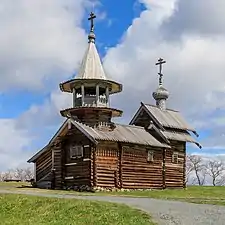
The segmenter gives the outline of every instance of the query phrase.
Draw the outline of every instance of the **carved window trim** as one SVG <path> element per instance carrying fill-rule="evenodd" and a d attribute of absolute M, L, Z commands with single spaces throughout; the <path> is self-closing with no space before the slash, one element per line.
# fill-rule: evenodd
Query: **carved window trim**
<path fill-rule="evenodd" d="M 84 154 L 84 147 L 82 145 L 76 144 L 71 144 L 70 147 L 70 158 L 73 159 L 82 158 Z"/>
<path fill-rule="evenodd" d="M 148 150 L 147 153 L 147 161 L 150 162 L 154 162 L 154 151 L 152 150 Z"/>
<path fill-rule="evenodd" d="M 172 157 L 172 163 L 177 164 L 178 164 L 179 160 L 179 156 L 178 152 L 173 152 Z"/>

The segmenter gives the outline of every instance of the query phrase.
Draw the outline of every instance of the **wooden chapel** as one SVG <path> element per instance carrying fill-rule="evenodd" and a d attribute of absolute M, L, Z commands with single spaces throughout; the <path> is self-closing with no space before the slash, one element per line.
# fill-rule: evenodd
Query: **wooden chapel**
<path fill-rule="evenodd" d="M 60 84 L 61 91 L 71 93 L 73 97 L 73 107 L 59 111 L 65 120 L 59 129 L 46 146 L 27 161 L 34 164 L 36 187 L 61 189 L 90 190 L 99 187 L 113 189 L 113 188 L 124 189 L 181 188 L 185 187 L 185 168 L 186 142 L 192 142 L 200 146 L 192 137 L 189 132 L 196 134 L 195 129 L 188 125 L 182 117 L 179 112 L 172 110 L 166 108 L 166 100 L 169 95 L 168 91 L 162 86 L 162 68 L 163 60 L 159 59 L 160 71 L 160 79 L 159 86 L 153 94 L 153 96 L 156 101 L 156 106 L 142 103 L 129 125 L 119 124 L 112 121 L 113 117 L 119 117 L 123 115 L 121 110 L 110 107 L 110 95 L 122 92 L 122 84 L 108 78 L 102 64 L 95 44 L 94 21 L 95 16 L 93 12 L 90 14 L 91 28 L 88 37 L 88 45 L 79 70 L 75 78 L 67 81 Z"/>

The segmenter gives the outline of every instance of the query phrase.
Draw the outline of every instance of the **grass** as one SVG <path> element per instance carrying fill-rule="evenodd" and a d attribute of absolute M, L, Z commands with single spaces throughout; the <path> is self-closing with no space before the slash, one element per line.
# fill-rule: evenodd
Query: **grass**
<path fill-rule="evenodd" d="M 72 224 L 81 225 L 152 225 L 156 223 L 150 222 L 150 216 L 138 210 L 129 207 L 125 205 L 93 201 L 82 200 L 60 199 L 19 195 L 5 194 L 0 196 L 0 212 L 1 224 L 8 225 L 32 225 L 74 225 Z"/>
<path fill-rule="evenodd" d="M 0 182 L 0 189 L 1 187 L 5 189 L 6 187 L 8 189 L 13 188 L 27 186 L 29 186 L 30 188 L 31 184 L 27 182 Z"/>
<path fill-rule="evenodd" d="M 175 200 L 183 201 L 202 204 L 210 204 L 225 205 L 225 186 L 218 187 L 208 186 L 190 186 L 185 189 L 169 189 L 163 190 L 141 191 L 133 191 L 127 192 L 129 191 L 119 192 L 102 192 L 92 193 L 82 192 L 68 191 L 48 190 L 32 188 L 33 189 L 27 188 L 16 188 L 17 191 L 29 191 L 31 190 L 35 192 L 54 193 L 60 194 L 79 195 L 109 195 L 129 197 L 144 197 L 160 199 Z M 8 189 L 15 189 L 16 186 L 21 185 L 21 183 L 9 183 Z M 6 185 L 0 182 L 0 187 Z"/>

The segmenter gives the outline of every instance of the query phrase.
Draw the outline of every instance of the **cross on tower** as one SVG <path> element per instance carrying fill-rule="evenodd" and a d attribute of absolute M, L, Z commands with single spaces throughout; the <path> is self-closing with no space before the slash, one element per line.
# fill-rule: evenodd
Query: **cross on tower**
<path fill-rule="evenodd" d="M 159 65 L 159 74 L 158 72 L 159 78 L 159 85 L 162 85 L 162 76 L 163 78 L 162 69 L 162 65 L 167 62 L 165 61 L 161 58 L 159 58 L 157 63 L 154 65 Z"/>
<path fill-rule="evenodd" d="M 91 29 L 90 29 L 92 33 L 94 30 L 94 20 L 96 17 L 96 16 L 92 11 L 90 14 L 90 17 L 87 19 L 91 21 Z"/>

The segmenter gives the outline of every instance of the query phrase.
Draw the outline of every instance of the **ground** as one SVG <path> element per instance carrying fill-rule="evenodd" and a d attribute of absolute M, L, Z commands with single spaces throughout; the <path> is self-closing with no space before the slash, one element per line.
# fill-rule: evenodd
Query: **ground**
<path fill-rule="evenodd" d="M 74 199 L 96 200 L 119 203 L 123 203 L 142 210 L 151 215 L 154 221 L 161 225 L 198 225 L 202 224 L 207 225 L 223 225 L 225 220 L 225 207 L 221 206 L 202 204 L 196 204 L 184 202 L 179 202 L 182 201 L 190 201 L 200 203 L 220 204 L 225 206 L 225 187 L 190 187 L 185 190 L 173 190 L 151 191 L 118 192 L 112 193 L 103 193 L 89 194 L 90 196 L 83 196 L 88 194 L 86 193 L 79 193 L 75 192 L 43 190 L 27 188 L 15 188 L 14 185 L 0 185 L 0 193 L 20 193 L 48 197 Z M 115 194 L 120 196 L 111 196 Z M 179 201 L 170 201 L 175 199 Z M 159 199 L 152 199 L 157 198 Z"/>
<path fill-rule="evenodd" d="M 56 190 L 48 190 L 42 189 L 32 188 L 32 191 L 36 192 L 55 193 L 61 194 L 82 195 L 103 195 L 133 197 L 144 197 L 161 199 L 176 200 L 189 202 L 196 203 L 204 203 L 221 205 L 225 205 L 225 186 L 218 187 L 208 186 L 191 186 L 186 189 L 169 189 L 163 190 L 141 191 L 132 191 L 126 192 L 128 191 L 114 192 L 102 192 L 96 193 L 80 192 Z M 18 190 L 22 192 L 31 190 L 30 185 L 29 183 L 18 182 L 20 183 L 12 182 L 8 183 L 4 182 L 0 182 L 0 189 L 3 188 L 9 190 Z"/>

